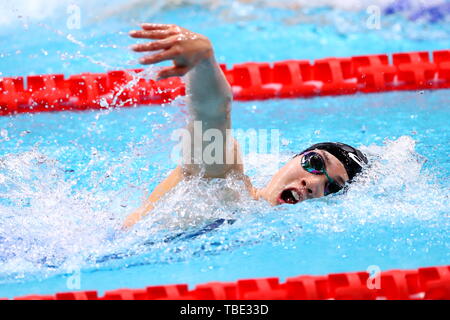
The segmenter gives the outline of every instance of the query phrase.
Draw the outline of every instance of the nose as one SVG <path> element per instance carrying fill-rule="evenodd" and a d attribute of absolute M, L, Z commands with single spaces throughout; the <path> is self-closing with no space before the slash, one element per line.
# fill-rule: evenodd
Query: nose
<path fill-rule="evenodd" d="M 307 179 L 302 179 L 301 182 L 302 186 L 306 189 L 308 199 L 314 198 L 318 198 L 323 196 L 323 188 L 321 187 L 323 184 L 322 180 L 321 180 L 319 175 L 313 175 L 311 178 Z"/>

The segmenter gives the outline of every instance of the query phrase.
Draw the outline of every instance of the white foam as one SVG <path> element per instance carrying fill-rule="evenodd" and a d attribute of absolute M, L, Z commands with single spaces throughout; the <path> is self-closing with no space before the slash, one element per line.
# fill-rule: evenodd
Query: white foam
<path fill-rule="evenodd" d="M 421 222 L 438 221 L 445 210 L 449 195 L 432 176 L 422 169 L 425 159 L 414 151 L 415 140 L 407 136 L 394 140 L 387 140 L 385 144 L 360 147 L 370 158 L 371 166 L 359 177 L 346 194 L 304 202 L 298 205 L 273 208 L 263 201 L 252 201 L 242 182 L 231 179 L 207 181 L 203 179 L 194 179 L 181 183 L 158 203 L 155 209 L 130 232 L 122 233 L 119 228 L 126 214 L 139 204 L 141 200 L 129 202 L 129 198 L 137 193 L 145 197 L 143 191 L 133 186 L 107 191 L 97 188 L 106 178 L 115 179 L 116 170 L 132 170 L 132 164 L 121 163 L 110 167 L 108 172 L 95 172 L 96 163 L 106 160 L 99 150 L 93 150 L 91 162 L 85 167 L 94 183 L 87 189 L 72 189 L 77 182 L 64 177 L 63 168 L 59 162 L 44 154 L 37 149 L 19 154 L 10 154 L 0 159 L 0 197 L 10 203 L 0 203 L 0 275 L 16 274 L 16 278 L 39 272 L 46 274 L 65 272 L 74 266 L 82 267 L 109 253 L 124 252 L 145 252 L 151 249 L 142 244 L 150 239 L 156 241 L 151 251 L 155 260 L 170 259 L 173 251 L 163 255 L 161 250 L 179 250 L 162 241 L 165 234 L 172 235 L 188 229 L 194 229 L 217 219 L 236 219 L 239 232 L 222 241 L 225 249 L 237 242 L 262 241 L 267 238 L 287 241 L 307 232 L 339 233 L 366 225 L 401 224 L 411 221 L 416 225 Z M 270 166 L 275 160 L 269 155 L 246 155 L 246 170 L 255 185 L 263 186 L 277 169 Z M 190 256 L 196 250 L 195 245 L 184 244 L 180 255 Z M 290 158 L 291 154 L 283 154 L 281 164 Z M 133 161 L 132 153 L 137 151 L 132 149 L 130 155 L 123 158 Z M 201 241 L 196 245 L 205 245 Z M 123 202 L 128 204 L 124 209 Z"/>

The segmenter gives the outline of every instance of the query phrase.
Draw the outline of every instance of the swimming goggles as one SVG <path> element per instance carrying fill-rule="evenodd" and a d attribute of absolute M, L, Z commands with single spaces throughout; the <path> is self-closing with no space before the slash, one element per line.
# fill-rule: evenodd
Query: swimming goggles
<path fill-rule="evenodd" d="M 325 161 L 322 156 L 316 152 L 312 151 L 303 154 L 301 161 L 301 165 L 303 169 L 310 173 L 318 175 L 324 174 L 327 177 L 328 181 L 325 185 L 324 191 L 324 195 L 326 196 L 333 193 L 336 193 L 341 190 L 344 186 L 341 186 L 333 179 L 329 176 L 325 168 Z"/>

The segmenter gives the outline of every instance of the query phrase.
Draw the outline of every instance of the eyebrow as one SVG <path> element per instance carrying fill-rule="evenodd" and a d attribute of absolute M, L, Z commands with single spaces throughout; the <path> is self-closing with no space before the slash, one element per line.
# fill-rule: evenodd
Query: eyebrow
<path fill-rule="evenodd" d="M 325 152 L 322 152 L 323 155 L 325 159 L 325 166 L 328 167 L 329 167 L 330 163 L 330 160 L 328 156 Z M 337 181 L 338 179 L 338 181 L 341 186 L 345 185 L 345 182 L 343 178 L 339 175 L 338 175 L 336 179 Z M 328 170 L 327 171 L 328 173 Z"/>

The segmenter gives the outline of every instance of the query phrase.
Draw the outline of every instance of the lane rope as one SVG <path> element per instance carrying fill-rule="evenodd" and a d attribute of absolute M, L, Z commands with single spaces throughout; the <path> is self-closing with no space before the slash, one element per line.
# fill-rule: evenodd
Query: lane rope
<path fill-rule="evenodd" d="M 141 289 L 122 289 L 107 291 L 101 296 L 95 291 L 64 292 L 53 295 L 30 295 L 13 298 L 17 300 L 181 300 L 251 300 L 262 299 L 271 300 L 275 299 L 292 300 L 354 299 L 375 300 L 433 300 L 450 299 L 450 266 L 441 266 L 439 267 L 428 267 L 415 270 L 391 270 L 372 275 L 366 272 L 356 272 L 331 274 L 324 276 L 301 276 L 288 278 L 282 284 L 277 277 L 239 280 L 235 282 L 213 282 L 197 285 L 190 291 L 187 284 L 151 286 Z"/>
<path fill-rule="evenodd" d="M 235 100 L 258 100 L 276 98 L 299 98 L 319 96 L 409 90 L 426 90 L 450 88 L 450 49 L 431 52 L 421 52 L 395 53 L 390 56 L 386 54 L 357 56 L 344 58 L 326 58 L 313 61 L 303 60 L 291 60 L 268 63 L 251 62 L 233 65 L 230 69 L 224 64 L 220 65 L 232 88 Z M 179 96 L 185 94 L 185 86 L 180 78 L 173 78 L 157 81 L 145 79 L 143 69 L 109 71 L 105 73 L 85 73 L 66 77 L 62 74 L 36 75 L 25 77 L 10 77 L 0 78 L 0 115 L 48 111 L 99 109 L 113 107 L 127 107 L 141 105 L 162 104 L 169 103 Z"/>

